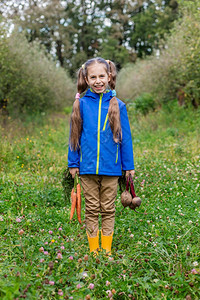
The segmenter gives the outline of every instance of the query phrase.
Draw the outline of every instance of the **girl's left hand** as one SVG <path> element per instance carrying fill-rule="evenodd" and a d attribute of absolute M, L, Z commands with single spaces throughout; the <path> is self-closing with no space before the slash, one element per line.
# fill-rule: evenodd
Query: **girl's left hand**
<path fill-rule="evenodd" d="M 126 175 L 126 178 L 128 178 L 130 174 L 133 178 L 135 174 L 135 170 L 127 170 L 126 173 L 125 177 Z"/>

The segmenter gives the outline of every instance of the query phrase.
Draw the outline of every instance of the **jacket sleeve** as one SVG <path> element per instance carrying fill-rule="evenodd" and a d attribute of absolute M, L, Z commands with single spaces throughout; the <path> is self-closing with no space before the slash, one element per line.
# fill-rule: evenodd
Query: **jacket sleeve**
<path fill-rule="evenodd" d="M 76 151 L 74 151 L 70 149 L 70 144 L 68 147 L 68 167 L 71 168 L 75 168 L 75 167 L 79 168 L 80 158 L 80 152 L 78 148 Z"/>
<path fill-rule="evenodd" d="M 133 152 L 132 139 L 129 121 L 127 112 L 125 104 L 124 103 L 120 111 L 121 124 L 122 130 L 122 139 L 120 147 L 121 155 L 122 170 L 133 170 L 134 168 L 134 159 Z"/>

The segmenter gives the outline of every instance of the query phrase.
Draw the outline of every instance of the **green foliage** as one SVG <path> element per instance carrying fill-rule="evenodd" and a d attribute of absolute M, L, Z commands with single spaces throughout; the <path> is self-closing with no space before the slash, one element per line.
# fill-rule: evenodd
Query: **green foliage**
<path fill-rule="evenodd" d="M 155 53 L 154 56 L 144 60 L 138 61 L 133 65 L 128 65 L 119 73 L 118 84 L 119 88 L 118 90 L 119 96 L 123 99 L 129 99 L 133 101 L 142 93 L 151 93 L 155 99 L 157 103 L 169 102 L 177 97 L 180 105 L 192 103 L 196 108 L 200 103 L 199 95 L 200 91 L 200 44 L 199 33 L 200 29 L 198 13 L 198 1 L 196 2 L 191 2 L 187 6 L 187 10 L 184 6 L 182 19 L 176 22 L 175 26 L 167 40 L 167 45 L 164 50 L 161 50 L 160 53 Z"/>
<path fill-rule="evenodd" d="M 68 115 L 70 115 L 72 112 L 72 106 L 66 106 L 68 107 L 64 107 L 63 111 Z"/>
<path fill-rule="evenodd" d="M 149 112 L 154 110 L 156 105 L 154 99 L 152 95 L 148 93 L 144 93 L 137 97 L 134 102 L 134 106 L 136 111 L 142 113 L 144 115 L 145 115 Z"/>
<path fill-rule="evenodd" d="M 138 213 L 122 207 L 119 196 L 116 201 L 116 215 L 111 258 L 100 252 L 98 257 L 90 256 L 84 221 L 81 227 L 76 218 L 69 222 L 70 206 L 63 196 L 62 178 L 67 162 L 67 144 L 69 128 L 65 125 L 70 122 L 68 117 L 52 115 L 42 125 L 29 123 L 25 125 L 10 119 L 7 130 L 0 127 L 1 140 L 0 147 L 0 229 L 1 244 L 0 251 L 0 299 L 26 298 L 35 300 L 42 299 L 60 299 L 73 297 L 73 299 L 108 299 L 108 293 L 114 299 L 187 299 L 199 299 L 200 268 L 199 251 L 199 171 L 200 111 L 196 110 L 179 108 L 176 102 L 165 105 L 163 110 L 152 112 L 145 116 L 141 115 L 136 116 L 130 111 L 130 123 L 134 138 L 134 147 L 136 174 L 134 181 L 137 195 L 143 199 Z M 83 196 L 82 219 L 83 221 L 85 205 Z M 89 288 L 90 283 L 94 284 L 94 289 Z M 63 296 L 58 295 L 62 292 Z"/>
<path fill-rule="evenodd" d="M 48 58 L 37 42 L 29 44 L 22 33 L 13 32 L 10 37 L 6 37 L 6 33 L 0 37 L 0 65 L 1 69 L 0 76 L 0 99 L 7 99 L 7 110 L 11 115 L 24 114 L 26 113 L 31 114 L 38 112 L 44 112 L 50 110 L 60 110 L 67 104 L 71 104 L 73 97 L 73 84 L 71 80 L 64 70 L 56 66 L 56 64 L 49 56 Z"/>
<path fill-rule="evenodd" d="M 130 46 L 134 48 L 140 58 L 153 54 L 153 50 L 158 48 L 160 39 L 165 39 L 165 34 L 169 32 L 173 25 L 174 20 L 177 19 L 178 13 L 178 5 L 177 1 L 162 1 L 156 0 L 158 1 L 149 1 L 147 7 L 141 9 L 140 13 L 135 14 L 131 19 L 134 23 L 134 30 L 131 31 L 130 36 Z"/>

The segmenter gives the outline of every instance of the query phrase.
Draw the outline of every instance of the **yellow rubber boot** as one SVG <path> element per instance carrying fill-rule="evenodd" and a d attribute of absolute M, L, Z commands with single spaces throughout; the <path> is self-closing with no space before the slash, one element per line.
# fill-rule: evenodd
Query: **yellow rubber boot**
<path fill-rule="evenodd" d="M 95 252 L 93 253 L 98 254 L 99 244 L 99 232 L 98 230 L 97 235 L 96 237 L 90 237 L 88 233 L 87 234 L 89 244 L 90 252 Z"/>
<path fill-rule="evenodd" d="M 113 236 L 113 232 L 110 236 L 104 236 L 101 230 L 101 243 L 102 249 L 106 250 L 106 253 L 111 254 L 111 249 Z"/>

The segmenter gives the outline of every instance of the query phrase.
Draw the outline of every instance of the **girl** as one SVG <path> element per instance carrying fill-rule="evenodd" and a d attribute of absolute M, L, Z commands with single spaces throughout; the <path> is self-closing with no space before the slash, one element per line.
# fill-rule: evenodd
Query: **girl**
<path fill-rule="evenodd" d="M 89 242 L 90 252 L 96 252 L 99 247 L 99 212 L 102 218 L 101 243 L 101 247 L 110 253 L 114 228 L 115 210 L 115 200 L 117 193 L 118 177 L 122 175 L 122 170 L 126 170 L 126 176 L 134 175 L 134 165 L 131 134 L 125 103 L 116 98 L 115 86 L 116 82 L 116 69 L 114 63 L 100 58 L 89 59 L 79 70 L 77 85 L 78 92 L 73 106 L 73 110 L 71 118 L 71 124 L 70 139 L 68 155 L 68 166 L 73 179 L 76 173 L 80 174 L 81 182 L 85 199 L 85 208 L 86 230 Z M 79 95 L 87 89 L 86 93 L 81 99 Z"/>

